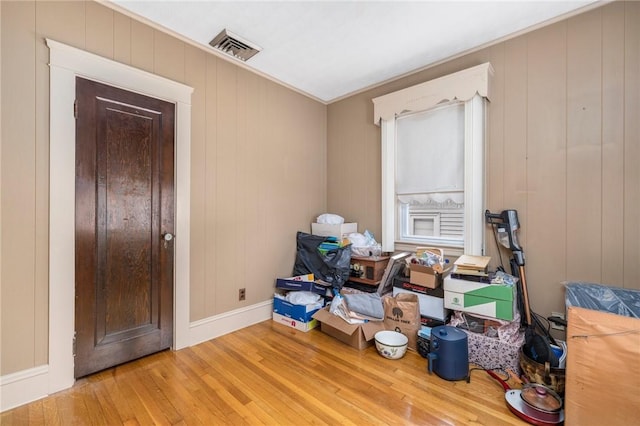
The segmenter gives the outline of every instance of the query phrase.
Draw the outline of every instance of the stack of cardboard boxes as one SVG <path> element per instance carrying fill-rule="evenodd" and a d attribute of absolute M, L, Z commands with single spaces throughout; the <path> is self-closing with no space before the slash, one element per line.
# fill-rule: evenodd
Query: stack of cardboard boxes
<path fill-rule="evenodd" d="M 445 306 L 449 309 L 483 315 L 511 322 L 514 318 L 515 286 L 511 285 L 492 284 L 488 268 L 490 257 L 486 256 L 478 256 L 462 255 L 455 262 L 452 274 L 444 279 L 444 294 Z"/>
<path fill-rule="evenodd" d="M 523 335 L 516 333 L 511 335 L 509 340 L 499 338 L 488 334 L 500 334 L 497 330 L 501 327 L 508 327 L 510 322 L 520 319 L 516 314 L 516 285 L 496 283 L 493 274 L 488 272 L 489 256 L 471 256 L 465 255 L 456 260 L 452 273 L 443 279 L 444 297 L 444 303 L 446 308 L 463 313 L 462 317 L 465 321 L 464 329 L 468 336 L 469 361 L 477 364 L 485 368 L 509 368 L 516 372 L 520 371 L 519 360 L 519 351 L 523 341 Z M 494 329 L 493 333 L 488 332 L 486 324 L 491 324 L 490 328 Z M 518 323 L 514 329 L 520 328 Z"/>
<path fill-rule="evenodd" d="M 318 310 L 324 307 L 326 295 L 329 288 L 318 283 L 314 282 L 314 278 L 313 274 L 309 274 L 287 278 L 280 278 L 276 280 L 276 288 L 280 291 L 274 295 L 273 306 L 273 320 L 281 324 L 306 332 L 318 326 L 318 322 L 313 316 Z M 305 291 L 317 294 L 321 296 L 320 301 L 304 305 L 296 304 L 292 303 L 286 299 L 286 294 L 294 291 Z"/>
<path fill-rule="evenodd" d="M 444 292 L 442 287 L 444 278 L 450 273 L 451 268 L 445 268 L 442 273 L 438 273 L 431 267 L 422 265 L 415 263 L 409 263 L 409 277 L 403 276 L 396 277 L 394 281 L 393 296 L 402 293 L 414 293 L 418 295 L 420 306 L 420 311 L 423 325 L 432 326 L 443 325 L 451 311 L 444 304 Z"/>
<path fill-rule="evenodd" d="M 473 270 L 473 266 L 466 270 L 455 264 L 446 264 L 440 273 L 431 267 L 416 263 L 409 263 L 409 276 L 397 276 L 394 281 L 393 295 L 405 292 L 417 293 L 419 301 L 424 334 L 418 336 L 429 336 L 428 328 L 449 323 L 455 312 L 457 317 L 461 312 L 471 321 L 486 324 L 491 322 L 493 328 L 518 319 L 515 308 L 516 294 L 514 285 L 491 284 L 487 269 L 490 258 L 482 257 L 477 275 Z M 522 341 L 502 341 L 495 337 L 488 337 L 485 329 L 466 327 L 465 331 L 469 339 L 469 360 L 484 367 L 493 368 L 509 368 L 519 372 L 519 351 Z M 459 263 L 479 260 L 472 256 L 459 257 Z M 488 318 L 486 323 L 480 317 Z M 426 355 L 420 350 L 421 355 Z"/>

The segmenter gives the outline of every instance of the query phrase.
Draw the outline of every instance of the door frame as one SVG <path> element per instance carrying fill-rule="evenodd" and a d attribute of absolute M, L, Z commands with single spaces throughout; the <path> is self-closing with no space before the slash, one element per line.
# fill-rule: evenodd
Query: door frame
<path fill-rule="evenodd" d="M 48 370 L 49 394 L 71 387 L 75 381 L 74 374 L 73 339 L 74 334 L 75 290 L 75 119 L 73 113 L 75 94 L 75 77 L 79 76 L 134 92 L 168 101 L 176 105 L 175 130 L 175 202 L 174 319 L 173 350 L 189 346 L 189 322 L 190 178 L 191 100 L 193 88 L 139 69 L 69 46 L 51 39 L 45 39 L 50 52 L 50 111 L 49 232 L 49 360 Z"/>

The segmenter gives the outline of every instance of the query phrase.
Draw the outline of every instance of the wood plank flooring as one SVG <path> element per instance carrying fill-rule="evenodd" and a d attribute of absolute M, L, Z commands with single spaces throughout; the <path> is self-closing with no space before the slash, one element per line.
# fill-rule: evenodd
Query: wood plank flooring
<path fill-rule="evenodd" d="M 503 388 L 483 371 L 472 371 L 470 383 L 447 381 L 426 372 L 427 361 L 418 354 L 410 351 L 401 360 L 388 360 L 381 357 L 372 346 L 360 352 L 315 329 L 305 334 L 269 320 L 195 346 L 178 351 L 166 351 L 80 379 L 72 388 L 0 414 L 1 425 L 342 425 L 525 425 L 506 407 Z"/>

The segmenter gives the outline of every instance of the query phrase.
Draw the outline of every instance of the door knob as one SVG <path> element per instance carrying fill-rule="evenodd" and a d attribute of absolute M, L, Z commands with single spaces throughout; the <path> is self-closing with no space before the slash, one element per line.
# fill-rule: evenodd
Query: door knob
<path fill-rule="evenodd" d="M 162 235 L 164 247 L 165 249 L 168 247 L 168 243 L 173 240 L 174 236 L 173 234 L 169 233 L 165 233 Z"/>

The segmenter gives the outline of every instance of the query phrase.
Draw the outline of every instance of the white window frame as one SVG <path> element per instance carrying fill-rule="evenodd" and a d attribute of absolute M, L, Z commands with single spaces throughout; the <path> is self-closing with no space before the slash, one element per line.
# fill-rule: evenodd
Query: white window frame
<path fill-rule="evenodd" d="M 426 111 L 444 102 L 455 100 L 465 102 L 465 176 L 464 247 L 448 247 L 459 254 L 461 249 L 466 254 L 480 255 L 484 253 L 484 244 L 485 154 L 485 104 L 489 99 L 490 85 L 493 69 L 489 62 L 468 69 L 373 99 L 374 105 L 374 123 L 381 126 L 382 182 L 382 250 L 392 252 L 396 249 L 395 161 L 396 118 L 405 114 Z"/>

